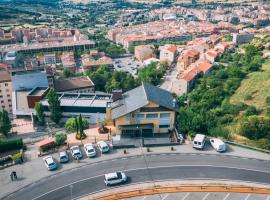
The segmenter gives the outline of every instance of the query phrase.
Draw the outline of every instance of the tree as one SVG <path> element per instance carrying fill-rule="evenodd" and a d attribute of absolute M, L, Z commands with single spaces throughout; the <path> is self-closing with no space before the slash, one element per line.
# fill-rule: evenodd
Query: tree
<path fill-rule="evenodd" d="M 9 118 L 8 113 L 6 110 L 2 110 L 4 111 L 0 112 L 0 133 L 1 133 L 6 136 L 7 136 L 7 135 L 10 131 L 12 127 L 11 122 Z"/>
<path fill-rule="evenodd" d="M 70 132 L 74 132 L 78 133 L 79 131 L 78 118 L 71 118 L 67 120 L 65 124 L 65 130 L 70 133 Z M 87 119 L 86 118 L 82 118 L 82 125 L 84 130 L 88 128 L 89 127 L 89 123 Z"/>
<path fill-rule="evenodd" d="M 83 125 L 81 113 L 78 119 L 76 119 L 78 128 L 78 132 L 76 134 L 76 139 L 81 140 L 86 138 L 86 133 L 85 135 Z"/>
<path fill-rule="evenodd" d="M 35 104 L 35 108 L 36 114 L 38 121 L 39 125 L 44 125 L 45 123 L 45 118 L 43 105 L 39 102 L 36 102 Z"/>
<path fill-rule="evenodd" d="M 62 116 L 61 110 L 59 97 L 58 96 L 55 90 L 54 89 L 50 89 L 49 93 L 47 95 L 48 100 L 49 108 L 51 114 L 50 116 L 51 120 L 57 124 L 60 120 Z"/>

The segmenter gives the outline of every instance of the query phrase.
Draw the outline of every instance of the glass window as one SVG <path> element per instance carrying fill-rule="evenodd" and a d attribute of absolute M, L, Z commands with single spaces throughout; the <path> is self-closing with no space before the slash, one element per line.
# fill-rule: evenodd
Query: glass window
<path fill-rule="evenodd" d="M 154 119 L 158 118 L 158 114 L 146 114 L 146 118 L 149 119 Z"/>
<path fill-rule="evenodd" d="M 170 128 L 170 125 L 159 125 L 159 128 Z"/>
<path fill-rule="evenodd" d="M 141 120 L 145 118 L 145 115 L 143 114 L 137 114 L 137 118 Z"/>
<path fill-rule="evenodd" d="M 170 118 L 170 113 L 160 113 L 160 118 Z"/>

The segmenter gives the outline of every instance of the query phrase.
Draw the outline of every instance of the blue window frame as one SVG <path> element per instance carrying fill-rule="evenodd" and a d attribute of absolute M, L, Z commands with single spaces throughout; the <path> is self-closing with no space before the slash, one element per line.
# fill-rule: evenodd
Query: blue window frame
<path fill-rule="evenodd" d="M 160 113 L 160 118 L 170 118 L 171 116 L 171 114 L 169 113 Z"/>
<path fill-rule="evenodd" d="M 143 120 L 145 118 L 145 114 L 137 114 L 137 118 L 140 120 Z"/>
<path fill-rule="evenodd" d="M 146 114 L 146 118 L 149 119 L 157 119 L 158 118 L 158 114 Z"/>

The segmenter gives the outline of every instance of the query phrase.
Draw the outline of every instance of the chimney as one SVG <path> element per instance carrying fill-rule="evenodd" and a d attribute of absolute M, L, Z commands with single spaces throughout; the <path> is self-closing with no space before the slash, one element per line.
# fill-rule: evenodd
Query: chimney
<path fill-rule="evenodd" d="M 122 99 L 122 92 L 123 94 L 122 89 L 118 89 L 120 90 L 113 90 L 112 93 L 112 99 L 114 103 L 116 101 Z"/>

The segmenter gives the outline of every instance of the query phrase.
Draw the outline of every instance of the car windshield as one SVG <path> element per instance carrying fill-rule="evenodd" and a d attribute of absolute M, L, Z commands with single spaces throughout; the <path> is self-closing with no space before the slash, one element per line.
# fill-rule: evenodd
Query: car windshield
<path fill-rule="evenodd" d="M 74 153 L 74 155 L 81 155 L 79 154 L 81 153 L 78 152 Z"/>
<path fill-rule="evenodd" d="M 89 154 L 90 153 L 95 151 L 92 149 L 88 149 Z"/>
<path fill-rule="evenodd" d="M 54 165 L 54 163 L 50 163 L 47 165 L 52 166 Z"/>

